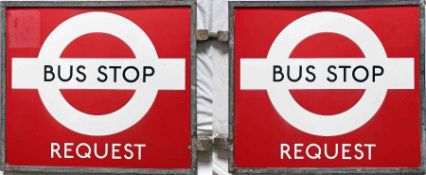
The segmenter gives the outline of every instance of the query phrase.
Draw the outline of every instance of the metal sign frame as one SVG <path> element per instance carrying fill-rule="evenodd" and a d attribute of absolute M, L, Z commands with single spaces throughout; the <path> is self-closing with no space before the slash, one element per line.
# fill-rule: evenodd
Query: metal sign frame
<path fill-rule="evenodd" d="M 195 56 L 196 46 L 196 20 L 197 12 L 196 5 L 196 0 L 153 0 L 125 1 L 77 1 L 74 0 L 70 1 L 0 1 L 0 36 L 1 48 L 0 52 L 1 64 L 1 107 L 0 111 L 1 117 L 0 133 L 1 131 L 0 150 L 0 168 L 6 172 L 30 172 L 53 173 L 108 173 L 131 174 L 196 174 L 197 170 L 197 132 L 196 128 L 197 122 L 196 116 L 197 112 L 196 97 L 196 65 L 197 65 Z M 7 164 L 6 159 L 5 126 L 6 114 L 6 95 L 5 91 L 6 87 L 6 32 L 6 9 L 10 7 L 12 8 L 39 7 L 76 8 L 100 8 L 105 7 L 109 8 L 146 7 L 189 7 L 191 10 L 190 18 L 191 22 L 190 31 L 190 63 L 190 87 L 191 89 L 190 96 L 191 112 L 190 110 L 191 120 L 191 168 L 187 169 L 162 169 L 140 168 L 116 168 L 82 167 L 41 166 L 21 166 Z"/>
<path fill-rule="evenodd" d="M 425 95 L 425 20 L 425 6 L 423 0 L 339 0 L 291 0 L 287 1 L 232 1 L 228 3 L 229 21 L 229 105 L 229 110 L 228 114 L 229 120 L 229 137 L 228 141 L 229 155 L 228 167 L 230 172 L 235 173 L 279 173 L 302 174 L 341 174 L 345 173 L 358 174 L 399 174 L 403 173 L 408 174 L 424 174 L 426 171 L 426 139 L 425 132 L 426 128 L 425 124 L 426 120 L 425 113 L 426 108 Z M 235 79 L 234 76 L 234 50 L 235 46 L 234 13 L 235 8 L 243 8 L 247 7 L 256 8 L 269 8 L 292 7 L 360 7 L 383 6 L 410 6 L 419 6 L 419 21 L 420 27 L 419 42 L 420 50 L 419 54 L 420 74 L 419 86 L 420 92 L 420 101 L 421 105 L 420 110 L 420 128 L 421 160 L 420 167 L 416 168 L 314 168 L 260 168 L 256 167 L 244 168 L 236 167 L 234 160 L 234 126 L 235 122 L 234 113 L 234 93 L 235 89 L 234 84 Z"/>

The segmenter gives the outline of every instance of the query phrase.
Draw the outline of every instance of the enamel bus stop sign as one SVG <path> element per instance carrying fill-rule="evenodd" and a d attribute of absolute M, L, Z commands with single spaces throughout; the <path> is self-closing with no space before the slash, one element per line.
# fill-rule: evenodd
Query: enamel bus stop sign
<path fill-rule="evenodd" d="M 4 101 L 3 116 L 6 121 L 3 125 L 3 169 L 8 170 L 70 172 L 167 173 L 192 173 L 195 159 L 193 145 L 193 113 L 191 83 L 191 76 L 196 70 L 191 70 L 193 46 L 193 1 L 169 2 L 140 2 L 102 2 L 24 3 L 7 2 L 2 4 L 2 20 L 5 33 L 3 39 L 3 96 Z"/>
<path fill-rule="evenodd" d="M 388 1 L 366 2 L 352 1 L 314 2 L 300 1 L 298 2 L 234 2 L 230 3 L 231 39 L 231 84 L 230 116 L 231 134 L 231 171 L 237 173 L 247 173 L 251 172 L 264 173 L 288 172 L 293 173 L 357 173 L 424 172 L 423 149 L 424 140 L 423 109 L 424 78 L 423 29 L 419 21 L 423 12 L 423 6 L 417 1 Z"/>

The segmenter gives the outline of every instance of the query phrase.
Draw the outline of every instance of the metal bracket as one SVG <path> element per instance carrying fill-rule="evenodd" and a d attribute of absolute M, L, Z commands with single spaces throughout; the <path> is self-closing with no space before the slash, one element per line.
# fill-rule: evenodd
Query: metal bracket
<path fill-rule="evenodd" d="M 212 140 L 209 136 L 205 135 L 198 135 L 197 144 L 197 151 L 211 151 L 213 147 L 213 138 Z"/>
<path fill-rule="evenodd" d="M 229 32 L 227 31 L 209 32 L 207 29 L 200 29 L 196 30 L 196 37 L 197 41 L 205 41 L 213 39 L 215 39 L 221 42 L 228 42 L 228 38 Z"/>
<path fill-rule="evenodd" d="M 214 148 L 220 150 L 227 150 L 228 148 L 228 135 L 221 134 L 223 135 L 220 135 L 214 138 Z"/>
<path fill-rule="evenodd" d="M 220 135 L 216 137 L 213 140 L 210 136 L 202 135 L 198 135 L 197 144 L 197 150 L 200 151 L 212 151 L 212 149 L 225 150 L 229 149 L 228 148 L 228 135 Z"/>

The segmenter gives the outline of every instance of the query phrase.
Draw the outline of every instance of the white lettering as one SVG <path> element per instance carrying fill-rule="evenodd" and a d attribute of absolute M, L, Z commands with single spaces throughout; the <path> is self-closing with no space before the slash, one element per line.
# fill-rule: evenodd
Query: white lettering
<path fill-rule="evenodd" d="M 290 148 L 291 147 L 287 144 L 281 144 L 281 159 L 284 159 L 284 154 L 287 158 L 288 159 L 292 159 L 289 152 Z"/>
<path fill-rule="evenodd" d="M 82 144 L 78 144 L 78 146 L 76 148 L 76 153 L 77 157 L 82 158 L 84 159 L 92 157 L 90 156 L 91 152 L 91 149 L 89 145 L 85 143 L 80 143 Z M 83 156 L 80 152 L 80 148 L 84 146 L 86 151 L 87 152 L 83 153 Z"/>
<path fill-rule="evenodd" d="M 98 151 L 98 147 L 96 143 L 94 145 L 94 153 L 96 157 L 96 158 L 101 159 L 103 159 L 107 157 L 108 153 L 108 144 L 105 144 L 105 146 L 104 155 L 101 156 L 99 155 L 97 149 Z"/>
<path fill-rule="evenodd" d="M 335 152 L 333 156 L 329 156 L 328 153 L 329 149 L 327 149 L 327 146 L 329 145 L 325 144 L 324 145 L 324 152 L 327 159 L 335 159 L 338 155 L 339 148 L 337 144 L 335 146 Z"/>
<path fill-rule="evenodd" d="M 135 145 L 138 149 L 138 160 L 141 160 L 142 158 L 142 149 L 141 151 L 142 147 L 146 147 L 146 145 L 144 144 L 134 144 L 134 147 Z"/>
<path fill-rule="evenodd" d="M 304 159 L 304 157 L 299 155 L 299 153 L 303 152 L 302 151 L 300 147 L 302 147 L 305 145 L 301 144 L 294 144 L 294 159 Z"/>
<path fill-rule="evenodd" d="M 129 155 L 125 154 L 124 157 L 124 158 L 128 160 L 133 158 L 134 154 L 133 153 L 131 149 L 130 151 L 130 147 L 133 145 L 129 144 L 125 144 L 124 148 L 126 153 L 130 154 Z"/>
<path fill-rule="evenodd" d="M 334 146 L 330 146 L 330 144 L 325 143 L 321 144 L 313 143 L 308 144 L 300 143 L 289 144 L 287 143 L 280 143 L 280 156 L 281 160 L 287 159 L 288 160 L 294 159 L 301 160 L 307 159 L 312 160 L 333 160 L 337 159 L 344 160 L 364 160 L 368 158 L 368 160 L 372 160 L 374 151 L 375 144 L 368 143 L 368 144 L 357 143 L 351 144 L 353 143 L 335 143 Z"/>
<path fill-rule="evenodd" d="M 62 158 L 60 152 L 59 154 L 60 146 L 58 143 L 51 143 L 51 158 L 55 158 L 54 157 L 55 154 L 58 158 Z"/>
<path fill-rule="evenodd" d="M 134 144 L 128 143 L 124 144 L 118 143 L 107 143 L 101 144 L 95 143 L 91 144 L 87 143 L 60 143 L 52 142 L 50 146 L 50 158 L 55 159 L 71 159 L 75 158 L 86 159 L 108 159 L 119 160 L 123 159 L 128 160 L 134 160 L 132 159 L 142 160 L 142 148 L 146 148 L 146 144 L 140 144 L 138 143 Z"/>
<path fill-rule="evenodd" d="M 347 148 L 351 146 L 351 144 L 342 144 L 342 159 L 345 160 L 351 160 L 352 158 L 346 155 L 347 152 L 348 154 L 350 150 Z"/>
<path fill-rule="evenodd" d="M 74 158 L 74 156 L 68 154 L 73 150 L 69 147 L 71 147 L 75 144 L 71 143 L 64 143 L 64 158 L 69 159 Z"/>
<path fill-rule="evenodd" d="M 313 159 L 321 159 L 321 147 L 317 144 L 309 144 L 306 149 L 306 154 L 308 158 Z M 315 147 L 316 152 L 315 153 L 313 156 L 310 154 L 311 147 Z"/>
<path fill-rule="evenodd" d="M 355 159 L 359 160 L 363 159 L 364 155 L 363 151 L 359 148 L 362 147 L 362 144 L 356 144 L 354 148 L 355 150 L 359 155 L 355 155 L 355 157 L 354 155 Z"/>
<path fill-rule="evenodd" d="M 377 146 L 375 145 L 377 144 L 364 144 L 364 147 L 365 145 L 368 149 L 368 160 L 371 160 L 372 158 L 372 154 L 371 151 L 372 153 L 372 148 Z"/>
<path fill-rule="evenodd" d="M 119 149 L 116 147 L 121 147 L 121 144 L 117 144 L 113 143 L 112 146 L 112 159 L 121 159 L 121 156 L 118 156 L 115 154 L 119 152 Z"/>

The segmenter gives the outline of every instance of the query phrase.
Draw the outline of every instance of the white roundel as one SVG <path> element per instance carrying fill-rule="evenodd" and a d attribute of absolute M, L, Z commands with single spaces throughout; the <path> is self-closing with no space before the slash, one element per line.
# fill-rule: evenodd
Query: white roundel
<path fill-rule="evenodd" d="M 185 59 L 159 59 L 153 44 L 143 30 L 134 23 L 126 18 L 116 14 L 105 12 L 89 12 L 77 15 L 65 21 L 55 28 L 49 35 L 42 46 L 39 55 L 37 59 L 29 59 L 13 58 L 12 67 L 12 88 L 17 89 L 30 89 L 37 88 L 41 99 L 48 112 L 61 124 L 67 128 L 76 132 L 83 134 L 95 136 L 103 136 L 118 133 L 127 129 L 139 121 L 148 111 L 152 105 L 159 89 L 185 89 Z M 139 67 L 143 64 L 148 64 L 155 68 L 155 77 L 145 83 L 122 84 L 118 83 L 101 83 L 96 81 L 93 77 L 84 82 L 60 82 L 56 84 L 41 82 L 43 75 L 41 66 L 48 64 L 75 64 L 73 63 L 86 65 L 87 68 L 92 68 L 96 65 L 108 64 L 125 65 L 123 64 Z M 136 58 L 120 59 L 59 59 L 65 48 L 74 40 L 83 35 L 91 33 L 103 33 L 112 35 L 120 39 L 129 46 Z M 70 105 L 60 92 L 60 88 L 75 89 L 134 89 L 135 91 L 132 97 L 126 104 L 116 111 L 107 114 L 99 115 L 93 115 L 82 112 Z M 94 71 L 87 71 L 92 74 L 97 73 Z M 28 71 L 18 71 L 24 69 Z"/>
<path fill-rule="evenodd" d="M 310 134 L 321 136 L 334 136 L 348 133 L 359 128 L 369 121 L 376 113 L 382 104 L 385 98 L 388 89 L 412 89 L 414 80 L 413 70 L 414 68 L 413 58 L 405 59 L 388 59 L 385 51 L 380 41 L 373 31 L 363 23 L 355 18 L 345 14 L 333 12 L 317 12 L 301 17 L 284 28 L 273 42 L 266 59 L 241 59 L 241 89 L 247 90 L 256 89 L 267 89 L 268 95 L 274 107 L 281 116 L 285 120 L 297 129 Z M 381 80 L 374 83 L 364 83 L 352 82 L 343 84 L 326 82 L 324 77 L 317 78 L 316 82 L 289 82 L 273 83 L 271 77 L 272 74 L 271 69 L 272 65 L 304 65 L 308 64 L 317 65 L 317 69 L 333 63 L 375 65 L 382 65 L 386 70 Z M 339 34 L 345 36 L 357 44 L 364 54 L 366 59 L 290 59 L 290 55 L 299 43 L 310 36 L 325 32 Z M 365 93 L 361 98 L 354 106 L 347 110 L 338 114 L 326 116 L 314 113 L 307 110 L 296 102 L 289 91 L 291 89 L 365 89 Z"/>

